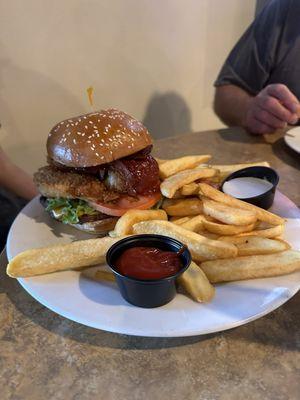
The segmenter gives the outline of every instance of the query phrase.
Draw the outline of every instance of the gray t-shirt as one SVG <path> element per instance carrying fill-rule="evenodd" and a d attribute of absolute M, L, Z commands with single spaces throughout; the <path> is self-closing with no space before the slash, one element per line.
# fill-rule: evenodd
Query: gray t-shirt
<path fill-rule="evenodd" d="M 296 97 L 300 100 L 300 0 L 271 0 L 256 18 L 237 43 L 229 55 L 223 66 L 215 83 L 215 87 L 228 84 L 233 84 L 242 88 L 251 94 L 255 95 L 270 83 L 281 83 L 286 85 Z"/>

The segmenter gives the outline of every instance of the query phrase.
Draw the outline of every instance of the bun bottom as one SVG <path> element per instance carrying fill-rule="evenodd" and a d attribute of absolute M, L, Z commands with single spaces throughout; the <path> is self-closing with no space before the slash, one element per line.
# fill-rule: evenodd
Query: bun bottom
<path fill-rule="evenodd" d="M 115 226 L 118 219 L 119 218 L 113 217 L 109 218 L 108 218 L 101 220 L 79 224 L 67 224 L 70 226 L 74 227 L 74 228 L 87 233 L 99 236 L 105 236 L 107 235 L 109 231 L 113 230 Z"/>
<path fill-rule="evenodd" d="M 64 225 L 68 225 L 74 228 L 87 233 L 99 236 L 103 236 L 107 235 L 109 231 L 113 230 L 119 218 L 102 214 L 103 218 L 100 217 L 98 220 L 80 223 L 76 224 L 67 223 Z M 46 206 L 46 198 L 41 195 L 40 200 L 41 205 L 45 208 Z M 58 222 L 62 223 L 54 214 L 52 211 L 47 211 L 50 216 Z"/>
<path fill-rule="evenodd" d="M 100 219 L 96 221 L 74 224 L 68 223 L 64 224 L 67 225 L 84 232 L 95 235 L 100 236 L 105 236 L 107 235 L 109 231 L 113 230 L 119 218 L 117 217 L 105 217 L 107 218 Z M 61 221 L 54 216 L 52 212 L 49 212 L 50 216 L 57 221 L 61 223 L 63 223 Z"/>

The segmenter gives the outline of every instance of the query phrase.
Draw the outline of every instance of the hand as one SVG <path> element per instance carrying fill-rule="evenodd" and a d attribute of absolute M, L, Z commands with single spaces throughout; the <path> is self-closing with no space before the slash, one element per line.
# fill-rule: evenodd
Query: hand
<path fill-rule="evenodd" d="M 271 133 L 278 129 L 285 128 L 289 124 L 296 124 L 300 116 L 300 104 L 298 100 L 284 84 L 270 84 L 263 89 L 258 95 L 249 99 L 243 124 L 246 129 L 252 133 L 259 134 Z"/>

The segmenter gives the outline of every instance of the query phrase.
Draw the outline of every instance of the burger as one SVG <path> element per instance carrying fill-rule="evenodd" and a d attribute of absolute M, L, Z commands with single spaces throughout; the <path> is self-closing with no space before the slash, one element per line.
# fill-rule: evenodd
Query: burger
<path fill-rule="evenodd" d="M 161 199 L 158 163 L 151 155 L 152 140 L 146 128 L 143 124 L 124 112 L 114 109 L 108 109 L 64 120 L 53 127 L 48 136 L 47 143 L 48 165 L 41 168 L 34 174 L 34 181 L 41 195 L 41 202 L 50 215 L 61 222 L 87 232 L 102 235 L 113 229 L 119 217 L 131 209 L 149 209 L 157 206 Z"/>

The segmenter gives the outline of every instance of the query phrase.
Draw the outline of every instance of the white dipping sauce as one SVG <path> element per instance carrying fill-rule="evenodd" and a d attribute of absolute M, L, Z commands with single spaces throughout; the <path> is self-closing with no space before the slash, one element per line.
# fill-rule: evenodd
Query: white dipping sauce
<path fill-rule="evenodd" d="M 240 178 L 235 178 L 224 183 L 223 188 L 223 192 L 240 199 L 247 198 L 255 197 L 264 193 L 271 189 L 273 186 L 273 184 L 263 179 L 252 177 L 238 177 Z"/>

